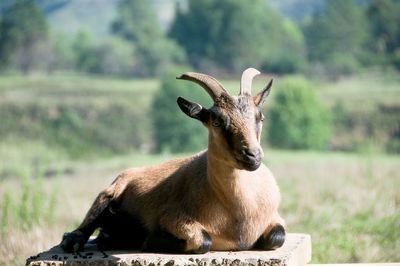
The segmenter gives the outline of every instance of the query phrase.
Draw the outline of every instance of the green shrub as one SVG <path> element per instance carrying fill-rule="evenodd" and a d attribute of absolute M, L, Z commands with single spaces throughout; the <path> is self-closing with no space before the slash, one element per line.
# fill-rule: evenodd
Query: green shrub
<path fill-rule="evenodd" d="M 354 151 L 363 153 L 378 152 L 385 151 L 391 153 L 400 153 L 400 119 L 399 115 L 400 107 L 396 104 L 380 104 L 375 106 L 371 106 L 368 110 L 361 108 L 355 108 L 348 103 L 346 104 L 342 101 L 337 101 L 332 108 L 333 118 L 334 136 L 331 140 L 331 146 L 333 149 L 340 150 Z"/>
<path fill-rule="evenodd" d="M 22 104 L 6 103 L 0 106 L 0 120 L 2 124 L 0 128 L 0 138 L 5 139 L 12 137 L 30 140 L 40 140 L 51 146 L 64 149 L 67 153 L 75 158 L 97 153 L 120 153 L 142 149 L 148 150 L 151 143 L 151 132 L 149 120 L 146 116 L 148 107 L 141 103 L 133 105 L 130 101 L 114 100 L 103 104 L 92 101 L 83 103 L 26 103 Z M 127 99 L 133 98 L 137 95 L 127 94 Z"/>
<path fill-rule="evenodd" d="M 279 148 L 300 149 L 321 149 L 327 146 L 331 131 L 331 120 L 328 112 L 320 103 L 311 87 L 305 80 L 296 78 L 283 80 L 275 91 L 276 94 L 273 103 L 269 112 L 269 117 L 268 140 L 271 145 Z"/>
<path fill-rule="evenodd" d="M 182 68 L 177 68 L 163 75 L 161 83 L 161 89 L 155 96 L 152 109 L 153 111 L 154 135 L 154 139 L 157 151 L 183 152 L 203 149 L 207 147 L 207 130 L 203 127 L 199 121 L 187 117 L 179 108 L 176 103 L 177 97 L 181 96 L 191 101 L 194 101 L 206 107 L 211 103 L 211 100 L 205 91 L 199 86 L 187 81 L 179 80 L 175 77 L 189 70 Z"/>
<path fill-rule="evenodd" d="M 54 181 L 44 180 L 44 176 L 41 174 L 35 178 L 25 175 L 21 176 L 20 179 L 21 190 L 16 190 L 8 186 L 3 189 L 0 200 L 0 236 L 10 228 L 25 230 L 30 231 L 34 225 L 42 224 L 43 225 L 51 224 L 55 220 L 57 208 L 59 204 L 61 185 L 58 178 Z M 44 184 L 46 182 L 52 184 Z"/>
<path fill-rule="evenodd" d="M 330 56 L 330 57 L 327 61 L 325 66 L 326 68 L 326 73 L 329 78 L 336 79 L 341 76 L 346 75 L 348 75 L 356 73 L 360 68 L 359 64 L 357 60 L 354 56 L 346 54 L 335 54 Z"/>
<path fill-rule="evenodd" d="M 394 66 L 399 70 L 400 70 L 400 48 L 398 48 L 394 51 L 392 61 Z"/>
<path fill-rule="evenodd" d="M 4 192 L 2 202 L 0 205 L 1 206 L 0 211 L 0 218 L 1 216 L 0 225 L 0 234 L 5 233 L 8 228 L 8 227 L 10 224 L 9 217 L 12 210 L 12 193 L 7 187 Z"/>

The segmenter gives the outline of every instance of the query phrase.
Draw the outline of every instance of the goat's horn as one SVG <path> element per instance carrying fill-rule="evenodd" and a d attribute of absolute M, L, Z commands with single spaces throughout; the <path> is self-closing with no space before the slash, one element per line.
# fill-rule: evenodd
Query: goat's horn
<path fill-rule="evenodd" d="M 214 78 L 208 75 L 199 73 L 191 72 L 187 72 L 176 78 L 179 79 L 188 80 L 196 83 L 203 87 L 212 98 L 214 100 L 220 96 L 222 95 L 220 94 L 226 93 L 227 95 L 227 92 L 221 84 Z"/>
<path fill-rule="evenodd" d="M 257 70 L 253 68 L 247 68 L 242 74 L 240 86 L 240 91 L 239 95 L 242 95 L 247 94 L 251 95 L 251 93 L 252 81 L 255 76 L 260 74 L 261 73 Z"/>

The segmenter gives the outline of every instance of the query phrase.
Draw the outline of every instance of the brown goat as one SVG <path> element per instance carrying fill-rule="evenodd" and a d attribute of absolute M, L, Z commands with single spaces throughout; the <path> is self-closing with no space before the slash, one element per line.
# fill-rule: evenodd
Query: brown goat
<path fill-rule="evenodd" d="M 230 96 L 220 83 L 214 78 L 204 74 L 189 72 L 177 78 L 195 82 L 204 88 L 214 100 L 214 105 L 209 109 L 179 97 L 177 101 L 180 108 L 185 114 L 202 122 L 209 131 L 209 141 L 207 150 L 187 158 L 172 160 L 156 166 L 129 169 L 121 173 L 110 186 L 99 194 L 80 226 L 74 231 L 64 234 L 61 246 L 65 251 L 81 251 L 88 239 L 97 228 L 102 228 L 95 242 L 102 249 L 130 248 L 154 252 L 183 253 L 202 253 L 213 250 L 275 249 L 283 245 L 285 237 L 284 221 L 278 214 L 280 193 L 273 175 L 262 162 L 263 152 L 260 144 L 263 116 L 260 110 L 270 90 L 272 81 L 254 97 L 251 96 L 251 83 L 255 75 L 260 73 L 252 67 L 243 72 L 239 96 Z"/>

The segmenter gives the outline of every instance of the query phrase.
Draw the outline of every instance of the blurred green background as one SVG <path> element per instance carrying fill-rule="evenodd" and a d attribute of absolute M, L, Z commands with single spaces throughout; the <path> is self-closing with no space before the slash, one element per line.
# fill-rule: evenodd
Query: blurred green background
<path fill-rule="evenodd" d="M 312 237 L 315 263 L 340 262 L 377 262 L 400 261 L 400 74 L 400 0 L 283 0 L 279 1 L 203 0 L 35 0 L 0 0 L 0 265 L 22 265 L 27 257 L 58 244 L 63 233 L 78 225 L 97 193 L 114 179 L 119 171 L 129 167 L 152 164 L 205 149 L 207 144 L 207 131 L 198 122 L 186 117 L 176 105 L 176 97 L 182 96 L 208 107 L 212 105 L 211 99 L 201 88 L 187 82 L 174 80 L 185 71 L 198 71 L 217 77 L 232 94 L 238 93 L 240 74 L 246 67 L 254 67 L 266 74 L 254 80 L 253 92 L 261 90 L 270 78 L 274 78 L 274 86 L 265 108 L 266 116 L 263 139 L 265 162 L 275 175 L 282 191 L 282 216 L 286 219 L 289 231 L 309 233 Z"/>

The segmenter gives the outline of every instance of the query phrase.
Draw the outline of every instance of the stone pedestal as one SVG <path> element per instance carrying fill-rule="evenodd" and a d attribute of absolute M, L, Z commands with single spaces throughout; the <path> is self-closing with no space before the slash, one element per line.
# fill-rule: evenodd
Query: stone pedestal
<path fill-rule="evenodd" d="M 26 265 L 31 266 L 69 265 L 73 266 L 78 265 L 82 266 L 87 265 L 113 265 L 140 266 L 151 265 L 155 266 L 160 265 L 200 265 L 204 266 L 213 265 L 252 265 L 257 266 L 261 265 L 276 266 L 305 266 L 311 259 L 311 240 L 309 235 L 303 234 L 288 234 L 284 246 L 274 251 L 251 251 L 229 252 L 210 252 L 202 255 L 182 254 L 183 255 L 169 254 L 141 253 L 129 251 L 99 251 L 92 245 L 85 245 L 85 252 L 73 253 L 64 253 L 58 245 L 47 251 L 38 254 L 27 259 Z"/>

